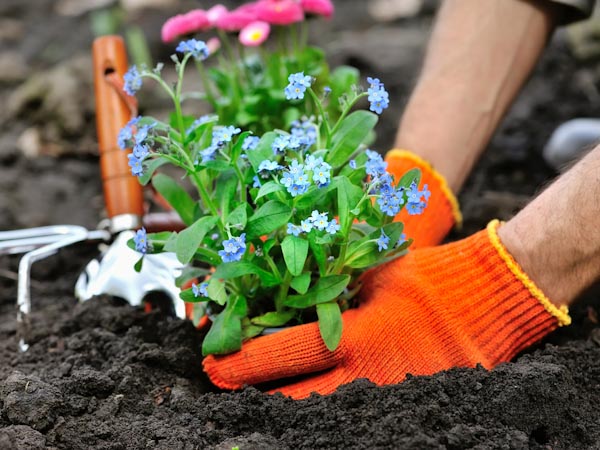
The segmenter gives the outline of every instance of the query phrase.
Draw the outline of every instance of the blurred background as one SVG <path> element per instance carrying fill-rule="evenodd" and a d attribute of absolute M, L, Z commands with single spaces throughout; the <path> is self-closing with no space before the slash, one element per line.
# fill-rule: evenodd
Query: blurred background
<path fill-rule="evenodd" d="M 1 0 L 0 5 L 0 187 L 0 230 L 62 223 L 79 224 L 93 229 L 103 215 L 103 208 L 95 131 L 91 57 L 91 45 L 95 36 L 114 33 L 124 36 L 128 44 L 130 63 L 168 61 L 175 45 L 160 42 L 160 26 L 170 16 L 196 8 L 209 8 L 215 3 L 207 1 L 147 0 Z M 541 158 L 541 150 L 556 126 L 574 117 L 599 117 L 600 29 L 597 18 L 557 31 L 536 72 L 507 118 L 460 197 L 465 220 L 464 234 L 479 228 L 493 217 L 508 218 L 528 200 L 542 184 L 557 174 Z M 438 0 L 334 0 L 336 12 L 332 21 L 318 20 L 312 23 L 310 41 L 324 49 L 332 66 L 347 64 L 357 67 L 364 76 L 377 76 L 384 82 L 390 94 L 390 108 L 380 117 L 375 148 L 382 153 L 392 146 L 396 127 L 408 95 L 418 72 Z M 141 113 L 162 116 L 170 105 L 166 100 L 141 89 L 139 96 Z M 244 2 L 222 1 L 225 6 L 234 7 Z"/>

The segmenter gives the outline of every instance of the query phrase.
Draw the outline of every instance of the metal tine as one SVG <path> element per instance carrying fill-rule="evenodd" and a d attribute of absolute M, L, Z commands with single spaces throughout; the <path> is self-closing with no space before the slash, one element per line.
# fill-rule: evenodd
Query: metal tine
<path fill-rule="evenodd" d="M 47 232 L 52 231 L 59 233 L 59 239 L 25 254 L 19 262 L 18 277 L 17 316 L 17 327 L 18 345 L 19 351 L 24 352 L 29 348 L 28 339 L 30 334 L 31 324 L 30 318 L 31 308 L 30 279 L 30 274 L 33 263 L 40 260 L 57 253 L 60 249 L 79 242 L 93 240 L 110 240 L 110 232 L 103 230 L 97 230 L 89 232 L 86 228 L 74 225 L 60 225 L 58 226 L 41 227 L 36 229 L 30 229 L 32 232 L 31 237 L 43 235 Z M 6 232 L 5 235 L 13 232 L 12 236 L 18 235 L 20 231 Z M 2 233 L 0 233 L 0 238 L 3 238 Z M 21 230 L 24 232 L 30 231 L 28 230 Z"/>
<path fill-rule="evenodd" d="M 58 241 L 71 234 L 80 232 L 83 227 L 72 225 L 53 225 L 20 230 L 0 231 L 0 255 L 24 253 L 41 246 L 50 244 Z"/>
<path fill-rule="evenodd" d="M 12 255 L 24 253 L 31 251 L 39 247 L 50 244 L 54 242 L 59 241 L 65 237 L 65 235 L 56 235 L 54 236 L 46 236 L 12 240 L 4 242 L 0 242 L 0 255 Z"/>

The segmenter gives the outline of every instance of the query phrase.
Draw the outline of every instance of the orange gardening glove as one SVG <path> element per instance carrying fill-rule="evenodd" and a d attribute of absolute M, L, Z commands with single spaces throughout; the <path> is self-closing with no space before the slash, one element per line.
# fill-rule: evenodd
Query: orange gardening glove
<path fill-rule="evenodd" d="M 343 334 L 339 347 L 331 353 L 323 343 L 316 323 L 307 324 L 245 342 L 239 352 L 225 356 L 207 356 L 202 365 L 214 384 L 225 389 L 238 389 L 244 386 L 293 376 L 306 375 L 303 379 L 276 390 L 294 398 L 303 398 L 314 392 L 329 394 L 339 386 L 359 378 L 367 378 L 379 385 L 402 382 L 407 374 L 426 375 L 454 367 L 472 367 L 479 363 L 488 368 L 511 359 L 520 351 L 540 339 L 558 326 L 571 323 L 567 309 L 554 306 L 523 272 L 499 241 L 496 231 L 499 222 L 494 221 L 484 230 L 466 239 L 442 246 L 418 250 L 366 274 L 362 290 L 362 304 L 357 308 L 343 313 Z"/>
<path fill-rule="evenodd" d="M 405 207 L 393 220 L 403 222 L 406 236 L 413 239 L 411 249 L 433 246 L 440 243 L 454 225 L 460 227 L 462 219 L 458 203 L 443 176 L 433 169 L 429 163 L 412 153 L 406 150 L 393 149 L 385 155 L 385 160 L 388 164 L 387 170 L 397 181 L 410 169 L 419 168 L 422 173 L 419 189 L 426 185 L 431 193 L 427 206 L 421 215 L 409 215 Z"/>

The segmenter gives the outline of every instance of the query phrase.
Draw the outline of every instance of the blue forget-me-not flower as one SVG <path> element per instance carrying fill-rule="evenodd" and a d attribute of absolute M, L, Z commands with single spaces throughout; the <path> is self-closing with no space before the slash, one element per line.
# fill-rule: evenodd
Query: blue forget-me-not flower
<path fill-rule="evenodd" d="M 289 83 L 286 87 L 284 92 L 288 100 L 303 99 L 306 89 L 310 87 L 312 82 L 312 77 L 307 75 L 305 77 L 304 72 L 300 72 L 293 74 L 289 75 L 288 79 Z"/>
<path fill-rule="evenodd" d="M 208 282 L 204 282 L 197 286 L 194 282 L 192 285 L 192 291 L 195 297 L 208 297 L 208 292 L 207 290 L 208 286 Z"/>
<path fill-rule="evenodd" d="M 209 50 L 205 42 L 200 40 L 190 39 L 186 41 L 181 41 L 176 48 L 176 51 L 184 54 L 191 53 L 194 58 L 198 61 L 205 60 L 209 55 Z"/>
<path fill-rule="evenodd" d="M 133 140 L 133 136 L 134 132 L 133 127 L 140 121 L 141 117 L 138 116 L 131 119 L 119 132 L 117 142 L 119 147 L 124 150 L 130 146 Z"/>
<path fill-rule="evenodd" d="M 138 230 L 133 238 L 136 250 L 142 254 L 146 254 L 149 248 L 149 244 L 148 243 L 146 230 L 142 226 L 142 228 Z"/>
<path fill-rule="evenodd" d="M 123 75 L 124 84 L 123 89 L 128 95 L 133 96 L 141 89 L 142 85 L 142 77 L 135 65 L 130 67 L 128 71 Z"/>
<path fill-rule="evenodd" d="M 388 248 L 389 241 L 389 237 L 384 233 L 383 229 L 381 229 L 381 234 L 379 238 L 377 239 L 376 244 L 377 242 L 379 252 L 380 252 L 384 249 Z"/>
<path fill-rule="evenodd" d="M 230 239 L 223 241 L 223 250 L 219 250 L 218 253 L 221 257 L 224 262 L 232 262 L 241 260 L 244 254 L 246 249 L 246 245 L 245 240 L 246 234 L 242 233 L 239 237 L 233 237 Z"/>

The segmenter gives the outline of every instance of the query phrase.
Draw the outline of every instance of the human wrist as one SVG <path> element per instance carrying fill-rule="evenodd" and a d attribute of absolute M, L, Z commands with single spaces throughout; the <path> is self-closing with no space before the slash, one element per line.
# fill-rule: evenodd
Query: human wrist
<path fill-rule="evenodd" d="M 528 276 L 550 300 L 553 304 L 559 307 L 570 305 L 581 290 L 580 286 L 576 279 L 568 276 L 561 261 L 559 268 L 559 258 L 549 254 L 548 246 L 552 246 L 553 242 L 548 242 L 543 233 L 536 233 L 532 228 L 527 229 L 522 223 L 512 220 L 498 228 L 498 236 L 504 246 L 520 267 Z"/>

